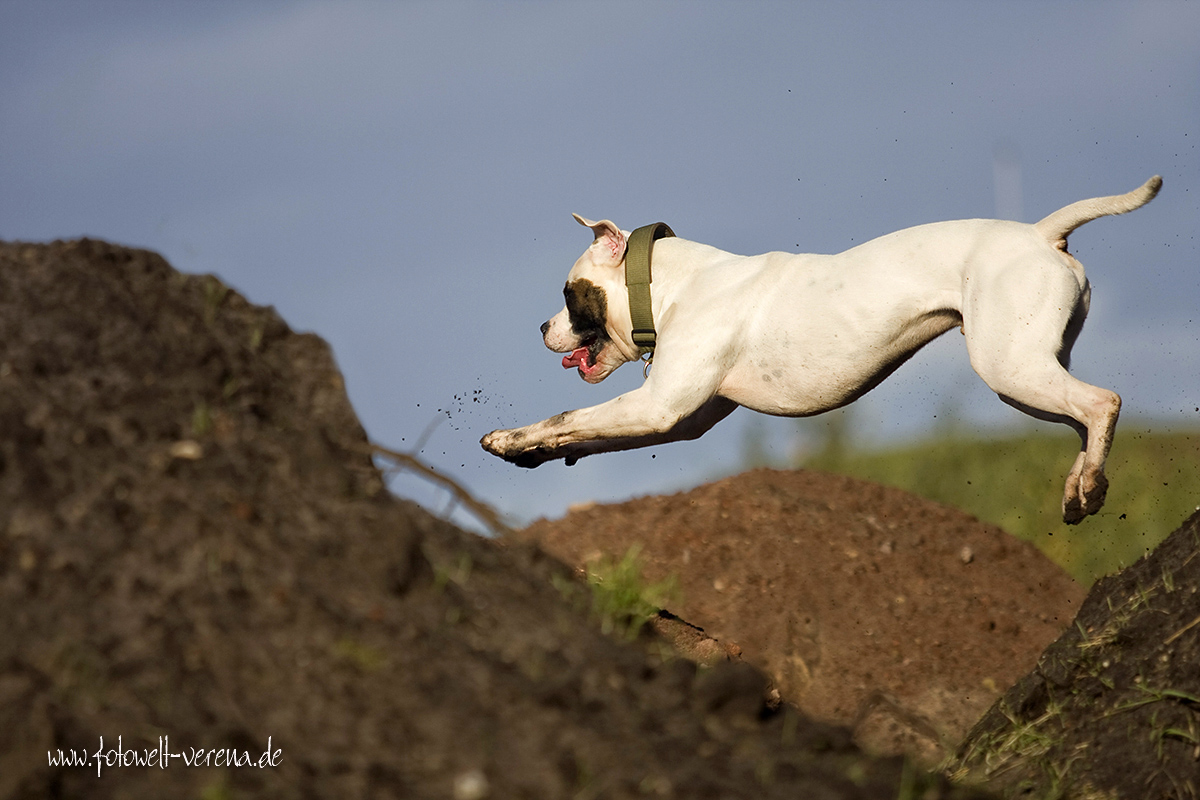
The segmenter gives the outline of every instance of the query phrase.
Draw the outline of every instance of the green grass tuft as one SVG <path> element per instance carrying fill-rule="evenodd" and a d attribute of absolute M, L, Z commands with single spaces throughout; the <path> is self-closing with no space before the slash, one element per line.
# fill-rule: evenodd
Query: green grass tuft
<path fill-rule="evenodd" d="M 620 560 L 605 557 L 587 566 L 587 581 L 593 592 L 593 612 L 599 620 L 603 631 L 631 640 L 636 638 L 643 625 L 678 595 L 678 583 L 674 575 L 652 585 L 643 578 L 639 545 L 634 544 Z"/>

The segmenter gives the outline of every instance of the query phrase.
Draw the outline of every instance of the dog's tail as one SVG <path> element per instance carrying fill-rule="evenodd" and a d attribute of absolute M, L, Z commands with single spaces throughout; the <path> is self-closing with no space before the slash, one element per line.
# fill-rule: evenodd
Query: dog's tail
<path fill-rule="evenodd" d="M 1139 188 L 1126 194 L 1088 199 L 1074 203 L 1054 212 L 1035 224 L 1035 228 L 1055 247 L 1065 251 L 1067 238 L 1072 231 L 1084 224 L 1102 216 L 1124 214 L 1136 209 L 1147 203 L 1155 197 L 1162 185 L 1162 177 L 1155 175 Z"/>

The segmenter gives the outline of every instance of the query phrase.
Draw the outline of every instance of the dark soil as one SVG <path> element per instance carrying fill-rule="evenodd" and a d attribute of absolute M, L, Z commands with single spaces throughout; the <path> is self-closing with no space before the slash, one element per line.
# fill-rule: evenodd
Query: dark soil
<path fill-rule="evenodd" d="M 941 760 L 1006 688 L 1034 665 L 1040 652 L 1068 626 L 1085 592 L 1035 548 L 965 514 L 894 489 L 823 473 L 759 470 L 669 497 L 649 497 L 618 505 L 581 508 L 556 521 L 540 521 L 521 533 L 570 563 L 582 565 L 639 547 L 647 581 L 677 577 L 681 596 L 667 608 L 769 674 L 783 698 L 817 719 L 853 727 L 858 743 L 876 752 L 906 752 L 929 765 Z"/>
<path fill-rule="evenodd" d="M 1095 584 L 1074 623 L 1041 657 L 1036 668 L 1006 693 L 965 739 L 955 763 L 959 778 L 968 777 L 1006 788 L 1008 796 L 1106 797 L 1185 800 L 1200 797 L 1200 512 L 1138 563 Z"/>
<path fill-rule="evenodd" d="M 765 679 L 748 665 L 730 661 L 700 672 L 690 660 L 666 657 L 649 633 L 632 645 L 603 635 L 588 614 L 588 594 L 569 569 L 529 545 L 501 547 L 457 529 L 386 493 L 327 346 L 314 336 L 293 334 L 271 309 L 251 306 L 212 277 L 180 276 L 155 254 L 85 240 L 44 246 L 0 245 L 0 798 L 353 798 L 762 797 L 847 798 L 967 796 L 970 792 L 907 768 L 902 759 L 864 756 L 846 730 L 764 705 Z M 276 767 L 136 766 L 129 759 L 162 740 L 173 754 L 232 749 L 257 762 L 265 749 Z M 963 619 L 975 626 L 996 620 L 999 658 L 1023 654 L 1005 628 L 1054 625 L 1053 618 L 981 597 Z M 864 521 L 860 562 L 888 533 L 891 518 L 879 510 L 877 533 Z M 982 571 L 1004 554 L 967 536 L 977 560 L 958 569 Z M 927 632 L 918 652 L 963 635 L 952 626 Z M 87 766 L 49 766 L 47 758 L 74 749 Z M 891 637 L 877 644 L 902 661 L 910 643 Z M 909 597 L 920 608 L 957 575 Z M 856 579 L 851 569 L 825 576 L 825 585 Z M 96 771 L 101 736 L 108 765 Z"/>

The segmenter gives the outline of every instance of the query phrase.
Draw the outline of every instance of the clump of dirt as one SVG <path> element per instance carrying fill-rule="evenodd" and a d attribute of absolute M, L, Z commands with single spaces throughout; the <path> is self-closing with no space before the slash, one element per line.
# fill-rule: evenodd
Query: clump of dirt
<path fill-rule="evenodd" d="M 817 719 L 853 727 L 858 742 L 876 752 L 905 752 L 930 765 L 949 753 L 1001 692 L 1035 664 L 1038 654 L 1066 628 L 1085 592 L 1034 547 L 961 512 L 891 488 L 818 472 L 757 470 L 672 496 L 643 498 L 621 504 L 579 508 L 558 521 L 538 521 L 521 533 L 570 563 L 582 566 L 601 557 L 617 557 L 638 546 L 648 582 L 677 576 L 681 597 L 667 608 L 769 674 L 782 697 Z"/>
<path fill-rule="evenodd" d="M 1087 798 L 1200 798 L 1200 513 L 1196 514 L 1145 558 L 1117 574 L 1100 580 L 1089 593 L 1075 622 L 1040 658 L 1036 668 L 1008 691 L 969 734 L 956 756 L 957 776 L 1005 788 L 1008 796 Z"/>
<path fill-rule="evenodd" d="M 271 309 L 252 306 L 214 278 L 181 276 L 152 253 L 83 240 L 49 245 L 0 244 L 0 703 L 0 797 L 446 798 L 525 797 L 966 797 L 973 792 L 918 773 L 898 758 L 870 758 L 853 746 L 847 731 L 764 705 L 765 678 L 746 664 L 727 663 L 702 673 L 690 662 L 603 636 L 588 615 L 588 595 L 567 568 L 530 545 L 502 547 L 454 528 L 386 493 L 327 346 L 314 336 L 293 334 Z M 49 763 L 74 756 L 77 766 Z M 993 552 L 977 545 L 980 563 Z"/>

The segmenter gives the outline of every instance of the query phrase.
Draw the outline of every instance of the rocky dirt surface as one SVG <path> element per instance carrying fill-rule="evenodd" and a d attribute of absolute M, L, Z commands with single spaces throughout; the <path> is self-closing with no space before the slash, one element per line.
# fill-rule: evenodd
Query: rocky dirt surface
<path fill-rule="evenodd" d="M 1013 686 L 968 735 L 953 764 L 957 777 L 987 782 L 1012 797 L 1127 798 L 1191 800 L 1200 796 L 1200 513 L 1196 513 L 1146 558 L 1117 574 L 1100 580 L 1091 590 L 1074 624 L 1041 656 L 1035 669 Z"/>
<path fill-rule="evenodd" d="M 1035 548 L 965 514 L 894 489 L 818 472 L 757 470 L 672 496 L 644 498 L 621 504 L 578 508 L 559 520 L 537 522 L 518 535 L 581 567 L 639 548 L 646 580 L 657 583 L 675 575 L 680 595 L 666 610 L 700 628 L 729 654 L 765 670 L 784 699 L 818 720 L 853 727 L 857 742 L 875 752 L 906 752 L 926 765 L 939 762 L 1008 686 L 1034 666 L 1040 652 L 1068 626 L 1084 595 L 1083 589 Z"/>
<path fill-rule="evenodd" d="M 500 546 L 447 525 L 386 493 L 327 346 L 314 336 L 293 334 L 271 309 L 251 306 L 212 277 L 181 276 L 155 254 L 84 240 L 46 245 L 0 245 L 0 798 L 546 798 L 569 797 L 789 798 L 976 797 L 893 758 L 864 756 L 846 730 L 764 702 L 765 680 L 751 665 L 729 661 L 706 670 L 668 654 L 651 633 L 632 644 L 603 635 L 589 613 L 590 594 L 568 568 L 530 545 Z M 958 625 L 1030 626 L 1053 625 L 1052 618 L 981 600 L 965 607 Z M 876 513 L 877 530 L 864 520 L 857 564 L 886 541 L 893 518 Z M 947 547 L 972 546 L 976 561 L 957 569 L 979 571 L 1002 554 L 968 535 Z M 961 636 L 948 616 L 945 629 L 924 631 L 918 652 Z M 877 597 L 889 609 L 932 602 L 915 588 L 904 604 Z M 825 642 L 829 631 L 800 627 L 790 636 Z M 881 645 L 903 662 L 906 642 L 888 639 Z M 75 756 L 76 767 L 48 763 Z"/>

